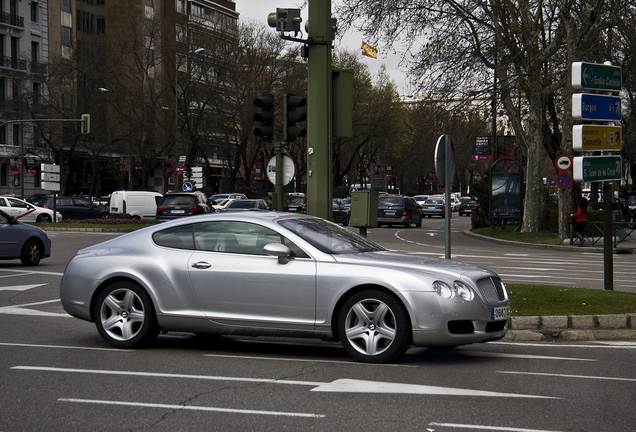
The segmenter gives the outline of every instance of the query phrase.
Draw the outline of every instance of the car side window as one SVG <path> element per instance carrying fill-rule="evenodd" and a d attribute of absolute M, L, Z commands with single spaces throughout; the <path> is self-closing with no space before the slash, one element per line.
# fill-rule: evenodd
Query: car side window
<path fill-rule="evenodd" d="M 153 239 L 156 245 L 173 248 L 194 250 L 193 229 L 192 223 L 176 227 L 163 230 L 153 234 Z"/>
<path fill-rule="evenodd" d="M 234 221 L 214 221 L 195 224 L 194 229 L 194 237 L 197 250 L 229 253 L 233 253 L 257 255 L 267 255 L 263 249 L 266 244 L 273 243 L 283 243 L 289 247 L 292 252 L 292 256 L 297 256 L 307 257 L 307 255 L 295 245 L 288 240 L 283 238 L 275 231 L 260 225 L 246 222 Z"/>
<path fill-rule="evenodd" d="M 16 199 L 10 198 L 7 199 L 11 206 L 11 207 L 20 208 L 28 208 L 28 204 L 27 204 L 24 202 Z"/>

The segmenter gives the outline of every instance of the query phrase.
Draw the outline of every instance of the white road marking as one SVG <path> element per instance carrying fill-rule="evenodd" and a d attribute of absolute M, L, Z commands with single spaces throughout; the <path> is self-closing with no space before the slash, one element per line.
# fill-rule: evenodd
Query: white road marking
<path fill-rule="evenodd" d="M 343 361 L 325 360 L 307 359 L 285 358 L 246 356 L 220 355 L 218 354 L 204 354 L 204 357 L 227 358 L 232 358 L 250 360 L 282 361 L 305 362 L 316 363 L 345 364 L 352 365 L 357 367 L 361 366 L 390 367 L 413 368 L 419 367 L 414 365 L 388 364 L 381 364 L 363 363 L 352 361 Z"/>
<path fill-rule="evenodd" d="M 496 342 L 488 342 L 488 344 L 499 345 L 527 346 L 532 347 L 561 348 L 594 348 L 617 349 L 636 349 L 636 343 L 628 342 L 618 342 L 614 343 L 610 342 L 598 342 L 595 344 L 578 344 L 574 345 L 570 344 L 552 344 L 548 343 L 544 344 L 515 342 L 502 342 L 498 341 Z"/>
<path fill-rule="evenodd" d="M 562 374 L 544 373 L 530 372 L 508 371 L 498 371 L 498 373 L 506 374 L 527 375 L 537 376 L 552 377 L 572 378 L 585 379 L 605 380 L 612 381 L 636 382 L 636 378 L 624 378 L 612 377 L 590 376 L 578 375 Z"/>
<path fill-rule="evenodd" d="M 301 413 L 288 412 L 266 411 L 257 410 L 237 409 L 198 406 L 184 405 L 131 402 L 103 400 L 92 400 L 65 398 L 61 398 L 57 401 L 76 403 L 99 404 L 109 405 L 126 406 L 140 408 L 155 408 L 175 410 L 203 411 L 212 412 L 234 413 L 241 414 L 263 415 L 276 416 L 298 417 L 311 418 L 323 418 L 326 416 L 321 414 Z"/>
<path fill-rule="evenodd" d="M 404 394 L 461 396 L 533 398 L 542 399 L 561 399 L 554 397 L 506 393 L 422 385 L 382 382 L 347 379 L 340 379 L 330 382 L 320 382 L 255 378 L 197 375 L 141 372 L 63 368 L 27 366 L 15 366 L 10 369 L 51 372 L 76 373 L 147 377 L 158 378 L 172 378 L 260 383 L 294 385 L 315 387 L 309 391 L 326 392 Z"/>
<path fill-rule="evenodd" d="M 33 303 L 0 307 L 0 314 L 15 315 L 37 316 L 56 317 L 71 317 L 71 315 L 64 313 L 60 313 L 46 312 L 33 309 L 28 309 L 27 306 L 33 306 L 57 302 L 61 301 L 60 299 L 46 301 Z"/>
<path fill-rule="evenodd" d="M 19 273 L 28 275 L 35 274 L 42 275 L 46 275 L 63 276 L 63 273 L 55 272 L 50 272 L 31 270 L 6 269 L 2 269 L 0 272 L 6 272 Z"/>
<path fill-rule="evenodd" d="M 14 286 L 0 287 L 0 291 L 24 291 L 41 286 L 47 285 L 49 284 L 34 284 L 32 285 L 18 285 Z"/>
<path fill-rule="evenodd" d="M 428 424 L 429 426 L 448 427 L 453 428 L 464 429 L 496 431 L 523 432 L 559 432 L 557 431 L 547 430 L 531 429 L 523 428 L 501 427 L 493 426 L 460 424 L 448 423 L 441 423 L 433 422 Z"/>

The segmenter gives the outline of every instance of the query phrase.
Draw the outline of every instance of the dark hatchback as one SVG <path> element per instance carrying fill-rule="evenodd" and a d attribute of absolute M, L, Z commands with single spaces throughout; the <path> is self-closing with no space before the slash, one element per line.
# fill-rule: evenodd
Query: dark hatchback
<path fill-rule="evenodd" d="M 478 210 L 479 210 L 479 204 L 477 200 L 470 198 L 460 198 L 459 217 L 465 214 L 469 215 Z"/>
<path fill-rule="evenodd" d="M 110 209 L 106 207 L 95 205 L 89 198 L 81 197 L 62 196 L 57 198 L 55 203 L 56 211 L 60 213 L 65 220 L 103 219 L 109 216 Z M 53 197 L 40 199 L 35 205 L 50 209 L 54 209 L 53 201 Z"/>
<path fill-rule="evenodd" d="M 163 222 L 186 216 L 190 216 L 214 212 L 214 210 L 207 196 L 203 192 L 196 191 L 194 192 L 183 192 L 169 193 L 164 196 L 157 206 L 156 217 L 157 222 Z"/>
<path fill-rule="evenodd" d="M 422 224 L 422 215 L 419 206 L 414 198 L 408 196 L 394 195 L 385 195 L 379 197 L 378 206 L 378 227 L 385 225 L 391 226 L 395 224 L 399 224 L 409 228 L 414 224 L 420 228 Z"/>
<path fill-rule="evenodd" d="M 307 200 L 306 196 L 296 195 L 288 196 L 288 204 L 284 211 L 306 214 Z"/>

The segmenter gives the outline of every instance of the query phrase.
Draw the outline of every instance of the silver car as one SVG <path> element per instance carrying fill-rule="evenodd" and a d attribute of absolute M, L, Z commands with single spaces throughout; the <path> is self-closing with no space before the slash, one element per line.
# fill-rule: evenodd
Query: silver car
<path fill-rule="evenodd" d="M 66 268 L 60 287 L 61 301 L 66 311 L 75 317 L 94 322 L 101 336 L 114 347 L 131 348 L 152 342 L 161 331 L 172 331 L 234 335 L 300 336 L 339 340 L 349 354 L 359 361 L 380 363 L 396 360 L 411 346 L 452 346 L 500 339 L 507 333 L 510 309 L 507 292 L 500 278 L 493 272 L 458 262 L 391 252 L 350 230 L 318 217 L 278 212 L 239 212 L 210 214 L 183 218 L 142 229 L 79 251 Z"/>

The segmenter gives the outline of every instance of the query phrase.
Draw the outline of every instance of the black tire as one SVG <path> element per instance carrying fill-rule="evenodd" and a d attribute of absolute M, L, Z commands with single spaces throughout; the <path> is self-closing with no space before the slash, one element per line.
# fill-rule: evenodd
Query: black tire
<path fill-rule="evenodd" d="M 109 218 L 109 214 L 108 212 L 104 212 L 99 215 L 100 220 L 101 219 L 105 219 Z"/>
<path fill-rule="evenodd" d="M 146 292 L 135 283 L 124 281 L 120 281 L 111 284 L 103 290 L 97 299 L 94 309 L 94 317 L 97 329 L 101 336 L 111 345 L 118 348 L 132 348 L 145 346 L 155 340 L 160 330 L 157 321 L 153 304 Z"/>
<path fill-rule="evenodd" d="M 44 253 L 42 244 L 34 239 L 30 239 L 25 242 L 22 249 L 20 259 L 23 265 L 28 266 L 37 266 L 42 258 Z"/>
<path fill-rule="evenodd" d="M 412 221 L 410 215 L 409 217 L 408 215 L 407 220 L 404 225 L 407 228 L 411 228 Z"/>
<path fill-rule="evenodd" d="M 52 221 L 52 219 L 50 215 L 46 214 L 42 214 L 37 217 L 36 222 L 41 223 L 51 223 Z"/>
<path fill-rule="evenodd" d="M 411 344 L 411 326 L 408 313 L 402 303 L 390 294 L 377 290 L 367 290 L 355 294 L 346 301 L 338 317 L 338 334 L 341 342 L 348 354 L 356 360 L 368 363 L 385 363 L 390 362 L 404 354 Z M 373 343 L 369 344 L 370 339 Z"/>
<path fill-rule="evenodd" d="M 417 223 L 416 222 L 416 227 L 419 228 L 421 228 L 422 224 L 422 218 L 420 215 L 420 217 Z"/>

